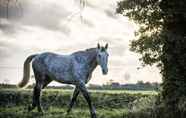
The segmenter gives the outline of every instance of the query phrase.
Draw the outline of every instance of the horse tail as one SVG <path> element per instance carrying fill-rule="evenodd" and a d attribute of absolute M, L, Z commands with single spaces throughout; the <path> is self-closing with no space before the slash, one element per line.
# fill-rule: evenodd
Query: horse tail
<path fill-rule="evenodd" d="M 35 53 L 34 55 L 30 55 L 29 58 L 28 56 L 24 63 L 23 72 L 23 78 L 21 82 L 20 83 L 19 82 L 17 86 L 20 88 L 24 87 L 28 82 L 29 81 L 30 73 L 30 63 L 33 59 L 36 55 L 37 56 Z"/>

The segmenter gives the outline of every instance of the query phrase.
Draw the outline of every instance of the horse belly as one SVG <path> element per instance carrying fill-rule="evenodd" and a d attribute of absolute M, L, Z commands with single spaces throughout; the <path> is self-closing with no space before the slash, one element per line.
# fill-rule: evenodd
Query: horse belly
<path fill-rule="evenodd" d="M 55 74 L 54 76 L 54 80 L 65 84 L 66 82 L 66 84 L 70 84 L 74 83 L 73 76 L 67 72 L 61 72 L 63 73 Z"/>
<path fill-rule="evenodd" d="M 72 70 L 71 72 L 71 67 L 63 67 L 63 68 L 60 66 L 56 66 L 54 67 L 49 69 L 49 74 L 53 80 L 55 80 L 62 83 L 69 83 L 69 84 L 74 82 L 73 77 Z"/>

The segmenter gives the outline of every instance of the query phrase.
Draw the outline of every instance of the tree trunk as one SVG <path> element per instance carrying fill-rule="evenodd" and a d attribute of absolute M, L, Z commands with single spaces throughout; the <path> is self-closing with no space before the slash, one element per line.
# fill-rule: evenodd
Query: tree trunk
<path fill-rule="evenodd" d="M 185 31 L 186 25 L 186 16 L 184 11 L 185 9 L 183 1 L 176 1 L 178 0 L 171 1 L 167 0 L 163 0 L 160 6 L 162 10 L 162 15 L 164 16 L 164 20 L 165 24 L 164 25 L 163 34 L 165 34 L 165 40 L 163 48 L 163 54 L 162 58 L 163 68 L 162 72 L 163 76 L 163 88 L 162 95 L 163 101 L 165 104 L 165 106 L 167 113 L 165 113 L 167 118 L 185 118 L 184 114 L 186 114 L 186 98 L 186 52 L 186 29 Z"/>

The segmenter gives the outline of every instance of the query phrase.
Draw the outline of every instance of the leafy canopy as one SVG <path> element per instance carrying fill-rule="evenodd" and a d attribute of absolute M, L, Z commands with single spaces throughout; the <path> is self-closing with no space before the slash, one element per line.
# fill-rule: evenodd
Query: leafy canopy
<path fill-rule="evenodd" d="M 133 20 L 140 26 L 138 31 L 135 34 L 138 39 L 139 40 L 133 40 L 131 43 L 131 50 L 141 54 L 142 55 L 140 59 L 141 60 L 142 60 L 144 65 L 148 64 L 151 65 L 155 63 L 161 64 L 160 63 L 160 58 L 162 51 L 162 40 L 160 37 L 160 33 L 162 29 L 163 21 L 162 16 L 160 13 L 161 11 L 159 6 L 160 2 L 157 0 L 123 0 L 125 1 L 120 1 L 118 4 L 117 12 L 129 17 L 129 18 Z"/>
<path fill-rule="evenodd" d="M 171 0 L 173 1 L 165 0 L 124 0 L 119 2 L 118 3 L 118 7 L 116 10 L 116 12 L 124 15 L 127 16 L 134 21 L 139 25 L 139 29 L 136 33 L 137 40 L 133 40 L 131 43 L 131 50 L 135 52 L 139 53 L 142 55 L 140 59 L 141 59 L 144 65 L 148 64 L 149 65 L 155 64 L 155 63 L 159 66 L 163 65 L 162 64 L 162 48 L 165 43 L 166 35 L 168 34 L 166 30 L 171 30 L 174 28 L 178 31 L 182 31 L 178 29 L 181 27 L 183 28 L 182 24 L 179 25 L 180 19 L 184 20 L 181 22 L 185 22 L 186 14 L 186 5 L 185 7 L 186 2 L 185 1 L 177 0 Z M 173 24 L 174 21 L 176 25 L 171 25 Z M 170 29 L 171 27 L 172 26 L 172 29 Z"/>

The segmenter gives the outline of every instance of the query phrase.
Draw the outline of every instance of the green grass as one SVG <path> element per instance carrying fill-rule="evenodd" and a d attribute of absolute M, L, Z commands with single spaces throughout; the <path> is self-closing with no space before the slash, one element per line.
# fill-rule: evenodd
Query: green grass
<path fill-rule="evenodd" d="M 132 90 L 90 90 L 90 92 L 103 93 L 116 94 L 122 94 L 126 93 L 133 94 L 137 94 L 150 95 L 155 95 L 159 94 L 155 91 L 144 91 L 140 90 L 136 91 Z"/>
<path fill-rule="evenodd" d="M 35 110 L 31 112 L 27 112 L 25 106 L 20 106 L 16 107 L 12 107 L 0 108 L 0 117 L 3 118 L 37 118 L 89 118 L 90 116 L 89 110 L 86 108 L 74 108 L 71 113 L 67 115 L 66 113 L 66 109 L 68 108 L 51 107 L 43 113 L 44 114 L 38 112 Z M 128 112 L 127 109 L 97 109 L 96 111 L 98 118 L 123 118 L 123 115 Z"/>
<path fill-rule="evenodd" d="M 141 94 L 145 95 L 143 94 L 152 95 L 156 95 L 159 93 L 155 91 L 150 91 L 136 90 L 138 91 L 134 90 L 89 90 L 89 92 L 98 93 L 102 93 L 117 94 L 127 93 L 132 94 Z M 73 90 L 69 89 L 45 89 L 41 91 L 45 91 L 58 92 L 56 91 L 60 92 L 63 92 L 64 94 L 66 93 L 73 92 Z M 31 89 L 4 89 L 0 90 L 1 91 L 26 91 L 30 92 L 33 90 Z"/>
<path fill-rule="evenodd" d="M 30 89 L 1 89 L 0 92 L 0 118 L 55 118 L 89 118 L 90 116 L 88 106 L 82 95 L 78 96 L 77 102 L 73 108 L 71 113 L 68 116 L 66 113 L 67 107 L 70 100 L 71 95 L 73 91 L 71 90 L 51 89 L 47 89 L 43 91 L 42 96 L 42 105 L 44 110 L 44 114 L 39 113 L 35 110 L 31 112 L 27 112 L 28 105 L 30 105 L 32 101 L 32 90 Z M 141 115 L 144 116 L 148 116 L 146 117 L 135 117 L 131 112 L 129 105 L 130 105 L 137 100 L 140 99 L 156 96 L 157 94 L 156 92 L 152 91 L 139 91 L 105 90 L 90 90 L 92 101 L 96 108 L 98 118 L 149 118 L 148 115 Z M 143 113 L 141 114 L 145 114 L 147 113 Z"/>

